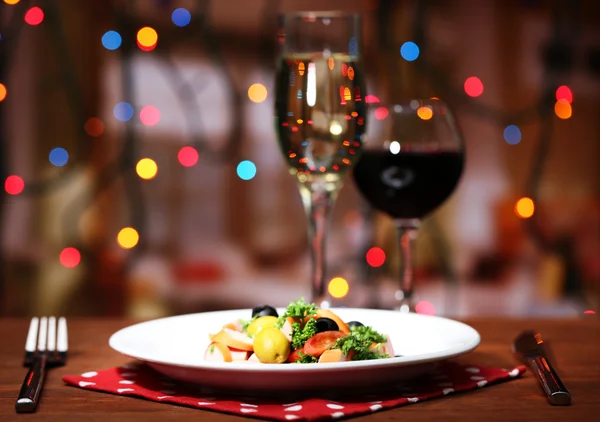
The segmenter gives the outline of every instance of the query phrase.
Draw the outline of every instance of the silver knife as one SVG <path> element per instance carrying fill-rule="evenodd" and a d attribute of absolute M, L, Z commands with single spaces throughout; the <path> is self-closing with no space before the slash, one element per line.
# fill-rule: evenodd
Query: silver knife
<path fill-rule="evenodd" d="M 513 346 L 513 351 L 526 363 L 531 367 L 547 396 L 549 401 L 553 405 L 571 405 L 571 396 L 552 367 L 545 352 L 542 337 L 538 332 L 532 331 L 523 331 L 515 340 Z"/>

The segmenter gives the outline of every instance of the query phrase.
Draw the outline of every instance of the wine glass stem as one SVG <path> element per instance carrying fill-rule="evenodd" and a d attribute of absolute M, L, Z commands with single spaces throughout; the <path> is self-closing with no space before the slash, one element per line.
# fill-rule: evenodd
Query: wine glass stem
<path fill-rule="evenodd" d="M 414 310 L 413 296 L 414 288 L 414 250 L 420 221 L 417 219 L 397 219 L 395 223 L 397 230 L 398 239 L 401 258 L 400 265 L 400 288 L 395 295 L 398 300 L 395 309 L 406 312 Z"/>
<path fill-rule="evenodd" d="M 326 279 L 326 256 L 325 251 L 327 234 L 331 213 L 337 194 L 337 190 L 313 189 L 304 185 L 300 185 L 300 190 L 308 220 L 308 236 L 310 244 L 312 281 L 311 286 L 311 301 L 321 307 L 328 307 L 330 303 L 330 299 L 327 292 Z"/>

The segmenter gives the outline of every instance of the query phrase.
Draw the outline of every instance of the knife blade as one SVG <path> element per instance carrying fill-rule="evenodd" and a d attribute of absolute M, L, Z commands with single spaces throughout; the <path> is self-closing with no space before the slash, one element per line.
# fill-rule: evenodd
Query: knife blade
<path fill-rule="evenodd" d="M 549 402 L 553 405 L 571 405 L 571 396 L 554 370 L 551 365 L 544 347 L 544 342 L 539 332 L 529 330 L 521 333 L 514 341 L 513 346 L 513 350 L 519 357 L 523 361 L 528 364 L 536 376 L 548 398 Z"/>

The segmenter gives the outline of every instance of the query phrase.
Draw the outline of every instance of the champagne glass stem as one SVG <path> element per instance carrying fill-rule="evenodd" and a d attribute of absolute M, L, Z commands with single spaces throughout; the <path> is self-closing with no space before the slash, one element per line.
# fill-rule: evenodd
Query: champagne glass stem
<path fill-rule="evenodd" d="M 311 301 L 321 307 L 325 308 L 329 307 L 330 301 L 325 280 L 326 274 L 326 256 L 325 251 L 327 234 L 332 210 L 337 195 L 338 189 L 331 190 L 327 189 L 315 189 L 304 185 L 300 185 L 300 191 L 302 198 L 308 221 L 308 236 L 310 244 L 312 280 L 311 286 Z"/>
<path fill-rule="evenodd" d="M 401 258 L 400 273 L 400 288 L 396 293 L 396 298 L 398 302 L 395 309 L 404 312 L 414 311 L 414 303 L 413 299 L 414 287 L 414 256 L 415 245 L 417 237 L 419 224 L 419 219 L 399 219 L 394 222 L 396 223 L 398 239 Z"/>

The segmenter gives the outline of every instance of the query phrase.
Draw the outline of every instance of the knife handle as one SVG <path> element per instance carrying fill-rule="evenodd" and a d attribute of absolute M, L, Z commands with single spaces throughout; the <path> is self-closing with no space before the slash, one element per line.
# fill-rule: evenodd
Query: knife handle
<path fill-rule="evenodd" d="M 537 357 L 529 359 L 530 364 L 532 365 L 535 373 L 547 396 L 549 401 L 553 405 L 571 405 L 571 398 L 570 394 L 564 386 L 552 367 L 548 360 L 541 356 L 537 356 Z"/>
<path fill-rule="evenodd" d="M 43 385 L 45 377 L 46 357 L 44 354 L 36 359 L 35 359 L 24 380 L 17 400 L 15 404 L 15 409 L 17 413 L 30 413 L 35 412 Z"/>

